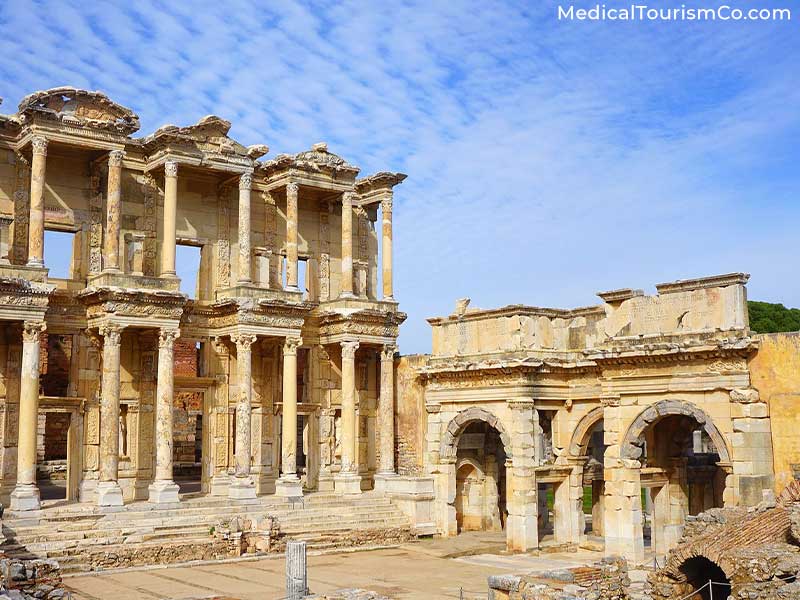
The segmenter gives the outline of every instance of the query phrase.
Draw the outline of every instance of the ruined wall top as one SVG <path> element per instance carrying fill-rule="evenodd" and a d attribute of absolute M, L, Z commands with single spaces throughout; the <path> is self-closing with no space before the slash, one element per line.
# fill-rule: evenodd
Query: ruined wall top
<path fill-rule="evenodd" d="M 589 357 L 596 355 L 654 343 L 690 344 L 711 339 L 719 341 L 749 337 L 745 284 L 750 276 L 742 273 L 731 274 L 657 284 L 657 295 L 646 295 L 640 290 L 624 289 L 598 293 L 603 302 L 599 305 L 574 309 L 558 309 L 516 305 L 487 310 L 469 308 L 469 299 L 458 300 L 455 312 L 448 316 L 428 319 L 433 329 L 433 357 L 516 352 L 576 353 Z"/>

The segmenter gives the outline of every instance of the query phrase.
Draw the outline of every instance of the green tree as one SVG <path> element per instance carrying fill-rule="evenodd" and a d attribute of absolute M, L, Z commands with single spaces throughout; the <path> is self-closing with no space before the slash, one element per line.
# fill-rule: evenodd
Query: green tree
<path fill-rule="evenodd" d="M 800 309 L 792 308 L 787 308 L 782 304 L 753 301 L 748 301 L 748 305 L 751 330 L 757 333 L 768 333 L 800 331 Z"/>

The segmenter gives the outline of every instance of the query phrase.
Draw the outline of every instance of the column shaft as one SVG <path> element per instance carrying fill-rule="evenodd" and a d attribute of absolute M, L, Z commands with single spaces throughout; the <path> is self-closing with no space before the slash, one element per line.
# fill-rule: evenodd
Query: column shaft
<path fill-rule="evenodd" d="M 287 258 L 286 271 L 287 289 L 295 291 L 298 289 L 298 196 L 299 186 L 293 182 L 288 184 L 286 189 L 287 199 L 286 219 L 287 229 L 286 248 Z"/>
<path fill-rule="evenodd" d="M 121 204 L 121 185 L 122 163 L 125 153 L 121 150 L 116 150 L 109 153 L 108 166 L 108 171 L 106 215 L 106 223 L 104 245 L 104 253 L 105 269 L 109 271 L 119 271 L 119 248 Z"/>
<path fill-rule="evenodd" d="M 99 332 L 103 339 L 103 350 L 100 409 L 100 462 L 98 490 L 98 505 L 119 505 L 123 503 L 121 490 L 118 483 L 120 412 L 120 362 L 121 328 L 113 324 L 102 325 Z"/>
<path fill-rule="evenodd" d="M 353 254 L 352 250 L 353 220 L 353 202 L 355 194 L 351 192 L 347 192 L 343 194 L 342 207 L 342 253 L 341 283 L 340 288 L 342 297 L 353 297 Z"/>
<path fill-rule="evenodd" d="M 161 276 L 175 276 L 176 236 L 177 201 L 177 182 L 178 164 L 173 161 L 166 161 L 165 168 L 164 203 L 161 257 Z"/>
<path fill-rule="evenodd" d="M 357 441 L 357 430 L 355 396 L 355 355 L 360 343 L 353 341 L 341 342 L 342 352 L 342 417 L 341 472 L 357 474 L 357 457 L 356 453 Z"/>
<path fill-rule="evenodd" d="M 252 173 L 247 172 L 241 175 L 239 183 L 239 209 L 238 220 L 239 266 L 238 284 L 244 284 L 251 283 L 252 261 L 251 238 L 251 197 Z"/>
<path fill-rule="evenodd" d="M 394 355 L 396 349 L 394 345 L 385 345 L 381 353 L 381 366 L 380 393 L 378 411 L 378 424 L 380 440 L 380 461 L 379 474 L 391 474 L 395 473 L 394 454 L 395 437 L 394 432 L 394 393 L 393 389 L 394 369 Z"/>
<path fill-rule="evenodd" d="M 179 336 L 179 329 L 161 329 L 159 337 L 159 344 L 156 399 L 156 425 L 155 429 L 156 447 L 156 459 L 155 480 L 149 489 L 149 502 L 160 503 L 177 502 L 179 498 L 179 489 L 173 479 L 173 407 L 174 385 L 174 342 Z"/>
<path fill-rule="evenodd" d="M 392 209 L 393 202 L 391 192 L 381 201 L 382 219 L 382 276 L 383 300 L 394 300 L 393 293 L 393 269 L 392 265 L 393 257 Z"/>
<path fill-rule="evenodd" d="M 17 466 L 17 484 L 11 495 L 11 510 L 33 510 L 40 508 L 40 497 L 36 482 L 37 435 L 39 392 L 40 348 L 40 335 L 45 329 L 45 324 L 38 322 L 25 322 L 23 332 L 22 366 L 21 370 Z"/>
<path fill-rule="evenodd" d="M 297 474 L 296 452 L 297 442 L 297 352 L 301 342 L 301 338 L 286 338 L 283 349 L 283 392 L 281 440 L 281 475 L 276 485 L 276 494 L 280 496 L 293 497 L 302 495 L 302 485 Z"/>
<path fill-rule="evenodd" d="M 233 498 L 253 498 L 256 494 L 255 485 L 250 475 L 251 455 L 251 425 L 252 403 L 252 344 L 256 342 L 257 336 L 249 334 L 238 334 L 230 337 L 237 347 L 237 375 L 239 391 L 236 407 L 235 471 L 235 479 L 230 488 L 229 495 Z"/>
<path fill-rule="evenodd" d="M 32 139 L 32 152 L 31 175 L 28 256 L 28 265 L 38 267 L 44 266 L 43 246 L 44 242 L 44 193 L 47 149 L 48 141 L 43 137 L 37 136 Z"/>

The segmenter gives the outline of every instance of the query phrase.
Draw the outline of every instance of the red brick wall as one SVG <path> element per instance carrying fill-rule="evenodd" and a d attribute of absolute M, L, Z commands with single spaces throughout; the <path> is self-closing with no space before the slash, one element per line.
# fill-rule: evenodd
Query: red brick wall
<path fill-rule="evenodd" d="M 196 341 L 192 340 L 185 340 L 177 339 L 174 345 L 174 372 L 176 376 L 186 376 L 195 377 L 198 375 L 197 368 L 197 354 Z"/>

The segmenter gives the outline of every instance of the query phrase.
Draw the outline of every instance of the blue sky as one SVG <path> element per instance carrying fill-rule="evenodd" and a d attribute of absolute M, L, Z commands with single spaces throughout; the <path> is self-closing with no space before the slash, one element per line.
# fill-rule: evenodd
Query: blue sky
<path fill-rule="evenodd" d="M 800 238 L 800 85 L 800 6 L 766 0 L 758 5 L 796 8 L 792 22 L 567 22 L 556 20 L 556 3 L 431 1 L 423 2 L 127 2 L 79 3 L 61 0 L 50 2 L 6 2 L 0 5 L 0 95 L 6 99 L 0 111 L 13 112 L 22 95 L 62 84 L 101 90 L 141 115 L 143 135 L 166 123 L 186 125 L 211 112 L 233 121 L 232 135 L 244 143 L 267 143 L 272 154 L 300 151 L 321 140 L 367 173 L 395 169 L 410 175 L 395 193 L 395 293 L 409 316 L 399 340 L 402 353 L 429 351 L 430 333 L 425 317 L 451 313 L 456 298 L 470 296 L 473 306 L 490 307 L 513 303 L 567 307 L 597 303 L 595 292 L 622 287 L 652 288 L 658 282 L 732 271 L 751 272 L 750 297 L 800 307 L 800 279 L 797 261 Z M 728 5 L 748 7 L 755 3 L 729 0 Z"/>

